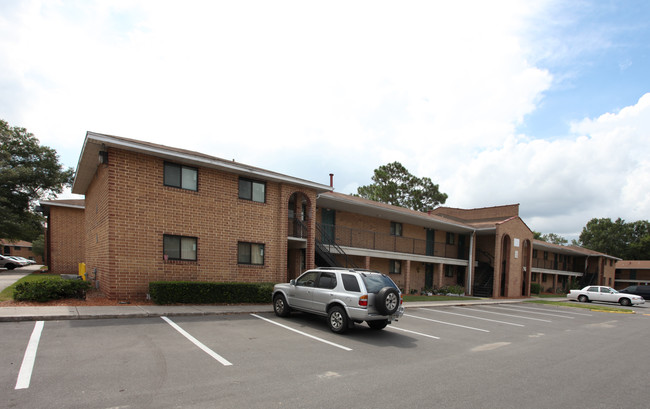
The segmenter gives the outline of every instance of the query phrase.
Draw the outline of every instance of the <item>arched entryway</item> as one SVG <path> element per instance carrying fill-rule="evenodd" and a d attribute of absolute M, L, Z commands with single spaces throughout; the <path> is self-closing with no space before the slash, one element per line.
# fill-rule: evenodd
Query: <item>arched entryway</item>
<path fill-rule="evenodd" d="M 312 206 L 310 198 L 302 192 L 295 192 L 289 196 L 288 207 L 288 224 L 287 267 L 287 281 L 297 277 L 308 268 L 309 251 L 312 226 Z"/>

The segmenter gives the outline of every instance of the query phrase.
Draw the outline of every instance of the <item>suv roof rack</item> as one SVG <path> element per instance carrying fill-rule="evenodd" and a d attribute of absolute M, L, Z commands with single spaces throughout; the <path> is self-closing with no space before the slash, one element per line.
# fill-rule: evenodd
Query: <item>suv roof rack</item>
<path fill-rule="evenodd" d="M 362 272 L 377 273 L 382 274 L 382 273 L 376 270 L 365 269 L 361 268 L 357 268 L 337 267 L 317 267 L 313 270 L 337 270 L 355 272 Z"/>

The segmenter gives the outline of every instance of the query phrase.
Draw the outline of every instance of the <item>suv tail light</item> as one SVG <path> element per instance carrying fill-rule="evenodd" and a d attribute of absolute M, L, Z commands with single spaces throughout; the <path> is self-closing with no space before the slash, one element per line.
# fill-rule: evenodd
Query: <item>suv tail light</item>
<path fill-rule="evenodd" d="M 359 299 L 359 306 L 367 307 L 368 305 L 368 295 L 362 295 Z"/>
<path fill-rule="evenodd" d="M 403 296 L 400 292 L 400 305 L 404 304 L 403 303 Z"/>

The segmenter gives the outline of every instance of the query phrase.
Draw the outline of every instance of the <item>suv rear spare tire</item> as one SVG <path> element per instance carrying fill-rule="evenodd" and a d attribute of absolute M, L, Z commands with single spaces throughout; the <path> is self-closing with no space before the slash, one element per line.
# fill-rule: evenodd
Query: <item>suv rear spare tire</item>
<path fill-rule="evenodd" d="M 399 308 L 400 304 L 400 298 L 399 293 L 397 289 L 392 287 L 384 287 L 376 294 L 375 299 L 375 306 L 379 313 L 385 315 L 392 315 L 396 313 Z"/>

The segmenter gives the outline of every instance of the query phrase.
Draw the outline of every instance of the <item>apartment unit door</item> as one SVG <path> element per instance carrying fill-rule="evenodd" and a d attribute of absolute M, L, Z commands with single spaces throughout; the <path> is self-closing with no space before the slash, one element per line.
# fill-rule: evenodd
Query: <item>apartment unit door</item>
<path fill-rule="evenodd" d="M 428 289 L 432 289 L 433 287 L 433 282 L 434 268 L 433 264 L 425 264 L 425 288 Z"/>
<path fill-rule="evenodd" d="M 322 209 L 322 242 L 325 244 L 335 244 L 335 210 L 331 209 Z"/>

